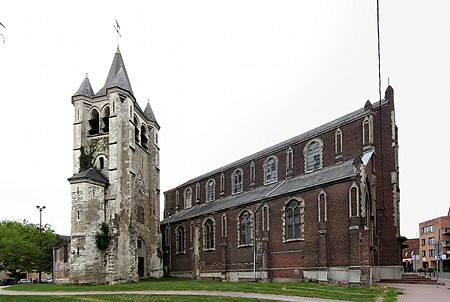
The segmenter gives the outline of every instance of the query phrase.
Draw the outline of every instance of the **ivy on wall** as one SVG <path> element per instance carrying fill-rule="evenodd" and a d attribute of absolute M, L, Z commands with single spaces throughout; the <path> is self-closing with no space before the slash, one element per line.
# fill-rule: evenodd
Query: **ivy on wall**
<path fill-rule="evenodd" d="M 95 236 L 96 245 L 99 250 L 104 252 L 108 248 L 111 238 L 112 238 L 109 232 L 109 227 L 107 223 L 106 222 L 102 222 L 100 226 L 100 232 L 97 232 Z"/>

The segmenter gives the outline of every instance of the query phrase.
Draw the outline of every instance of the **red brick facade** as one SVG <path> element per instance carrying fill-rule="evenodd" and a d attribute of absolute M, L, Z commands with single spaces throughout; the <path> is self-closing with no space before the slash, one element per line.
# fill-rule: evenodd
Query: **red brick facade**
<path fill-rule="evenodd" d="M 294 280 L 307 279 L 367 284 L 376 279 L 388 277 L 399 277 L 401 264 L 398 203 L 399 197 L 397 152 L 398 148 L 393 89 L 388 87 L 381 105 L 368 102 L 360 109 L 317 128 L 189 181 L 165 193 L 165 204 L 164 219 L 161 224 L 164 247 L 164 265 L 166 273 L 174 276 L 200 278 L 213 278 L 231 281 L 246 280 Z M 212 226 L 213 233 L 206 226 L 207 219 Z M 186 189 L 190 192 L 185 203 Z"/>

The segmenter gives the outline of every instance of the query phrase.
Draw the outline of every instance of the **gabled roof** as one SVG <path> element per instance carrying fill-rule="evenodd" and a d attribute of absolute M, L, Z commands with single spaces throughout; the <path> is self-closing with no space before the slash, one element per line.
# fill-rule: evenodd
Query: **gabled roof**
<path fill-rule="evenodd" d="M 156 120 L 155 116 L 149 102 L 149 100 L 144 111 L 144 114 L 146 118 L 150 121 L 155 123 L 158 124 Z"/>
<path fill-rule="evenodd" d="M 327 167 L 310 173 L 304 174 L 294 178 L 276 182 L 276 183 L 256 188 L 255 190 L 243 192 L 239 194 L 228 196 L 224 198 L 191 207 L 180 211 L 164 219 L 160 224 L 165 224 L 172 223 L 205 215 L 209 213 L 221 211 L 232 208 L 259 202 L 283 195 L 293 194 L 308 190 L 314 187 L 321 186 L 338 181 L 355 178 L 356 174 L 353 164 L 353 160 L 349 160 L 340 164 Z"/>
<path fill-rule="evenodd" d="M 113 87 L 118 87 L 128 91 L 133 94 L 131 86 L 125 66 L 119 49 L 118 47 L 112 63 L 106 80 L 104 86 L 94 96 L 101 96 L 106 95 L 106 89 Z"/>
<path fill-rule="evenodd" d="M 88 179 L 102 183 L 107 185 L 109 184 L 109 180 L 100 172 L 91 167 L 91 168 L 88 169 L 78 173 L 69 178 L 68 179 L 70 183 L 77 181 Z"/>
<path fill-rule="evenodd" d="M 94 93 L 91 85 L 87 73 L 86 76 L 76 93 L 75 92 L 74 96 L 82 95 L 81 96 L 93 97 L 94 95 Z"/>

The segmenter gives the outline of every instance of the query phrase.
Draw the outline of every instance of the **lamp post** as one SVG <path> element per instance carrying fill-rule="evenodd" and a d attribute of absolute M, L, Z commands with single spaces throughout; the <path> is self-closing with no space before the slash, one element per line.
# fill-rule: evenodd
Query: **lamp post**
<path fill-rule="evenodd" d="M 36 206 L 40 213 L 39 229 L 40 235 L 40 248 L 42 252 L 42 211 L 47 207 L 45 206 Z M 42 256 L 41 259 L 39 261 L 39 269 L 38 274 L 39 272 L 38 282 L 41 283 L 41 274 Z"/>

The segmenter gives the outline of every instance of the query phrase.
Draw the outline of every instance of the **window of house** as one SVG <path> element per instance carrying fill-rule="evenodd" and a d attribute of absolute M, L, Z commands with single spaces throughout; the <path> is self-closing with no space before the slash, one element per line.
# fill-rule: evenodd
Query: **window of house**
<path fill-rule="evenodd" d="M 239 243 L 238 241 L 238 246 L 247 246 L 252 244 L 252 219 L 250 212 L 247 210 L 243 210 L 239 216 L 238 225 L 238 237 Z"/>
<path fill-rule="evenodd" d="M 134 123 L 134 131 L 135 143 L 139 143 L 139 137 L 140 139 L 139 131 L 140 133 L 139 128 L 139 123 L 137 117 L 135 116 L 133 121 Z"/>
<path fill-rule="evenodd" d="M 254 182 L 255 180 L 255 166 L 254 162 L 251 162 L 250 167 L 250 182 Z"/>
<path fill-rule="evenodd" d="M 422 257 L 426 257 L 426 251 L 424 250 L 422 250 Z"/>
<path fill-rule="evenodd" d="M 199 201 L 200 199 L 200 183 L 197 183 L 196 186 L 196 201 Z"/>
<path fill-rule="evenodd" d="M 215 200 L 215 181 L 213 180 L 209 180 L 207 183 L 207 201 L 211 201 Z"/>
<path fill-rule="evenodd" d="M 94 135 L 99 134 L 99 114 L 97 110 L 95 109 L 93 109 L 90 114 L 90 118 L 88 122 L 89 124 L 89 129 L 88 133 L 91 135 Z"/>
<path fill-rule="evenodd" d="M 177 254 L 185 253 L 186 249 L 185 244 L 185 228 L 181 225 L 177 227 L 176 234 L 176 248 Z"/>
<path fill-rule="evenodd" d="M 243 174 L 241 169 L 236 169 L 238 170 L 235 170 L 232 176 L 232 193 L 234 194 L 239 193 L 243 191 Z"/>
<path fill-rule="evenodd" d="M 326 222 L 327 220 L 327 212 L 326 193 L 322 191 L 319 195 L 318 198 L 318 210 L 319 222 Z"/>
<path fill-rule="evenodd" d="M 262 230 L 264 231 L 268 231 L 269 229 L 269 208 L 267 204 L 265 204 L 262 209 Z"/>
<path fill-rule="evenodd" d="M 435 255 L 435 250 L 434 249 L 430 249 L 429 252 L 429 257 L 434 257 Z"/>
<path fill-rule="evenodd" d="M 292 175 L 293 165 L 293 149 L 290 147 L 288 147 L 286 157 L 286 165 L 287 169 L 286 173 L 291 176 Z"/>
<path fill-rule="evenodd" d="M 302 200 L 301 202 L 295 199 L 291 199 L 286 205 L 284 211 L 284 221 L 285 225 L 284 232 L 284 237 L 285 241 L 290 240 L 303 239 L 304 210 L 304 203 Z"/>
<path fill-rule="evenodd" d="M 363 144 L 365 145 L 373 143 L 372 126 L 372 122 L 371 118 L 367 117 L 366 117 L 363 122 Z"/>
<path fill-rule="evenodd" d="M 430 245 L 434 245 L 435 243 L 435 238 L 434 237 L 430 237 L 429 239 L 428 237 L 428 244 Z"/>
<path fill-rule="evenodd" d="M 144 224 L 144 208 L 142 206 L 138 206 L 137 209 L 137 221 L 140 223 Z"/>
<path fill-rule="evenodd" d="M 207 219 L 204 225 L 204 244 L 205 250 L 211 250 L 215 248 L 215 232 L 214 221 L 210 218 L 208 219 Z"/>
<path fill-rule="evenodd" d="M 224 214 L 223 213 L 221 220 L 221 225 L 222 237 L 227 237 L 227 216 Z"/>
<path fill-rule="evenodd" d="M 269 157 L 266 161 L 264 165 L 264 184 L 269 184 L 277 181 L 278 170 L 277 163 L 277 159 L 274 157 Z"/>
<path fill-rule="evenodd" d="M 357 185 L 354 182 L 353 184 L 349 191 L 349 209 L 350 217 L 355 217 L 359 216 L 359 193 Z"/>
<path fill-rule="evenodd" d="M 220 179 L 220 190 L 222 193 L 225 189 L 225 178 L 224 173 L 222 173 Z"/>
<path fill-rule="evenodd" d="M 109 131 L 109 122 L 110 110 L 108 106 L 103 110 L 102 117 L 102 130 L 104 133 L 108 133 Z"/>
<path fill-rule="evenodd" d="M 432 225 L 424 227 L 422 229 L 422 234 L 426 234 L 434 232 L 434 226 Z"/>
<path fill-rule="evenodd" d="M 313 141 L 307 146 L 306 151 L 306 155 L 305 159 L 306 161 L 306 171 L 304 172 L 309 172 L 314 170 L 319 169 L 322 167 L 322 144 L 318 141 L 314 140 L 316 141 Z"/>
<path fill-rule="evenodd" d="M 141 132 L 140 136 L 141 146 L 145 149 L 147 150 L 148 148 L 148 144 L 147 131 L 145 126 L 143 124 L 141 127 Z"/>
<path fill-rule="evenodd" d="M 192 205 L 192 190 L 189 188 L 188 187 L 185 191 L 184 196 L 184 208 L 190 208 Z"/>
<path fill-rule="evenodd" d="M 335 154 L 338 155 L 342 153 L 342 131 L 339 129 L 337 129 L 335 133 Z"/>
<path fill-rule="evenodd" d="M 422 239 L 421 242 L 422 242 L 422 246 L 426 245 L 425 244 L 425 239 Z"/>

